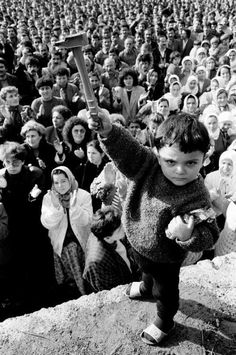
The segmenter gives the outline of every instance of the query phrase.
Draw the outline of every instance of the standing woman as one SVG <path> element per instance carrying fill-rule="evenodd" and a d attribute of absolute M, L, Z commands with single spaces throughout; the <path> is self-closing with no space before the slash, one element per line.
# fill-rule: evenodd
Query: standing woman
<path fill-rule="evenodd" d="M 56 151 L 53 145 L 47 142 L 45 138 L 46 131 L 45 127 L 41 124 L 33 120 L 29 120 L 21 129 L 21 134 L 26 142 L 23 145 L 26 151 L 25 164 L 29 166 L 35 166 L 39 168 L 43 171 L 46 183 L 46 187 L 49 187 L 50 181 L 50 175 L 51 171 L 56 165 L 55 159 L 56 155 Z"/>
<path fill-rule="evenodd" d="M 92 193 L 91 188 L 91 184 L 93 183 L 94 179 L 98 177 L 98 176 L 102 171 L 108 161 L 108 159 L 101 148 L 98 140 L 91 140 L 87 145 L 87 161 L 85 165 L 83 177 L 81 185 L 81 188 L 85 189 L 87 191 Z M 97 199 L 96 196 L 93 196 L 93 206 L 94 212 L 101 207 L 101 200 Z"/>
<path fill-rule="evenodd" d="M 92 218 L 92 208 L 91 197 L 89 193 L 79 188 L 74 176 L 66 166 L 54 168 L 51 174 L 52 182 L 52 187 L 43 198 L 41 214 L 41 221 L 44 227 L 48 229 L 50 238 L 54 253 L 55 276 L 58 284 L 73 292 L 73 296 L 76 297 L 86 294 L 85 284 L 82 277 L 84 266 L 84 254 L 85 248 L 90 231 L 90 225 Z"/>
<path fill-rule="evenodd" d="M 145 93 L 144 87 L 138 85 L 138 74 L 131 68 L 125 68 L 121 74 L 119 80 L 119 85 L 113 89 L 113 100 L 114 98 L 113 106 L 115 110 L 120 112 L 125 117 L 126 121 L 126 125 L 135 118 L 138 111 L 138 104 L 140 96 Z"/>
<path fill-rule="evenodd" d="M 80 187 L 82 181 L 83 173 L 85 164 L 87 160 L 87 144 L 91 138 L 91 132 L 86 121 L 83 119 L 73 116 L 68 120 L 67 120 L 63 129 L 63 134 L 64 140 L 67 145 L 69 149 L 65 156 L 65 160 L 63 164 L 69 168 L 75 177 Z"/>
<path fill-rule="evenodd" d="M 229 82 L 231 78 L 231 70 L 230 66 L 225 64 L 225 65 L 220 66 L 217 71 L 217 76 L 219 76 L 223 79 L 224 87 L 226 87 Z"/>

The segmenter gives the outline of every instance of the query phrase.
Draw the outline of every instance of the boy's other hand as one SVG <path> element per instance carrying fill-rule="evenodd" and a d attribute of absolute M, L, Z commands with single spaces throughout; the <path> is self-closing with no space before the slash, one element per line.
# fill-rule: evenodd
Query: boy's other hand
<path fill-rule="evenodd" d="M 176 216 L 170 222 L 166 231 L 166 236 L 170 239 L 177 239 L 183 242 L 189 239 L 190 239 L 194 226 L 194 217 L 192 216 L 189 217 L 188 223 L 185 223 L 180 216 Z"/>

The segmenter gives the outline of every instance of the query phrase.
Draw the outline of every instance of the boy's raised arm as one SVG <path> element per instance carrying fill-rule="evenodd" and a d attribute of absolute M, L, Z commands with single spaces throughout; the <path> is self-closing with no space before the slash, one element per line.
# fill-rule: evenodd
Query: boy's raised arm
<path fill-rule="evenodd" d="M 88 120 L 89 128 L 96 131 L 99 135 L 101 146 L 105 153 L 113 160 L 115 164 L 122 173 L 128 178 L 132 180 L 138 179 L 149 169 L 151 165 L 153 166 L 154 162 L 157 161 L 154 154 L 148 149 L 144 147 L 123 128 L 111 124 L 110 120 L 108 115 L 102 111 L 99 111 L 100 122 L 95 120 L 90 117 Z"/>

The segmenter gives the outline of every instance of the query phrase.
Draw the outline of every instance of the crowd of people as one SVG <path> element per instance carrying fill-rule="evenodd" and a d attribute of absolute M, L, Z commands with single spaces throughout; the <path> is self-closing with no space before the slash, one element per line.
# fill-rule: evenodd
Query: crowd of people
<path fill-rule="evenodd" d="M 202 259 L 226 254 L 236 250 L 236 14 L 234 1 L 202 1 L 191 2 L 187 0 L 119 2 L 77 1 L 70 2 L 9 0 L 0 4 L 0 189 L 1 193 L 0 216 L 0 319 L 27 312 L 130 282 L 129 298 L 150 296 L 153 287 L 159 311 L 156 321 L 142 333 L 142 340 L 150 344 L 157 343 L 173 328 L 173 318 L 178 308 L 178 280 L 180 267 Z M 90 83 L 99 107 L 99 115 L 104 124 L 99 127 L 90 117 L 80 76 L 72 52 L 57 45 L 58 41 L 81 31 L 86 32 L 88 43 L 82 49 Z M 170 171 L 182 164 L 177 179 Z M 158 275 L 152 272 L 158 266 Z"/>

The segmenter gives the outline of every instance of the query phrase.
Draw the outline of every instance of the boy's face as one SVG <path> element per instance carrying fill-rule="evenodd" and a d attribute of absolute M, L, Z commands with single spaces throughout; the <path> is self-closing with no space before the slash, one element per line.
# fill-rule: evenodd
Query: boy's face
<path fill-rule="evenodd" d="M 18 93 L 14 92 L 10 93 L 7 93 L 6 96 L 6 104 L 11 107 L 16 106 L 20 105 L 19 104 L 19 97 Z"/>
<path fill-rule="evenodd" d="M 67 75 L 63 75 L 61 76 L 57 75 L 56 78 L 56 83 L 62 88 L 64 88 L 66 85 L 68 81 L 68 79 Z"/>
<path fill-rule="evenodd" d="M 178 143 L 171 146 L 165 146 L 158 150 L 158 160 L 161 167 L 163 173 L 167 179 L 177 186 L 183 186 L 195 180 L 196 179 L 201 168 L 204 160 L 204 153 L 199 151 L 194 151 L 190 153 L 185 153 L 180 151 Z"/>
<path fill-rule="evenodd" d="M 46 101 L 51 100 L 52 96 L 52 88 L 49 86 L 43 86 L 39 89 L 39 93 L 43 100 Z"/>

